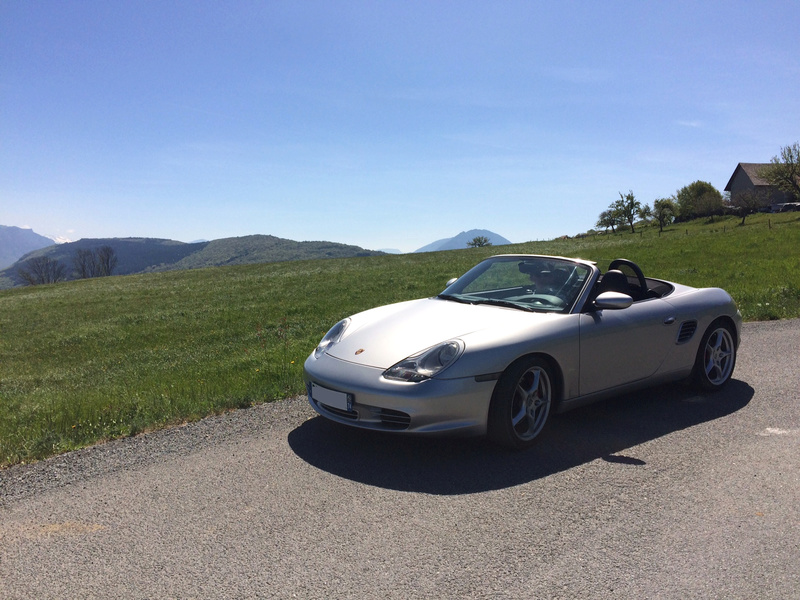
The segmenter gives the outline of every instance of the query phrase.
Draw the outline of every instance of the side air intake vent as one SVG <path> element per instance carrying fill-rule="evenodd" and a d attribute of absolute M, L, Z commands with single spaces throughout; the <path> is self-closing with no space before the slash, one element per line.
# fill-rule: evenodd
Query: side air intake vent
<path fill-rule="evenodd" d="M 680 329 L 677 340 L 677 344 L 682 344 L 687 342 L 692 339 L 697 329 L 698 323 L 694 320 L 690 321 L 686 321 L 681 324 Z"/>

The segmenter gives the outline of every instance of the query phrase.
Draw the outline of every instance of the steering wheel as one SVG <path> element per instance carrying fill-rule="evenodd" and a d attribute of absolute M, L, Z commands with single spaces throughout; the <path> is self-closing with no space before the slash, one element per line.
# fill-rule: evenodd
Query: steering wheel
<path fill-rule="evenodd" d="M 612 270 L 617 269 L 621 266 L 627 267 L 634 273 L 638 280 L 640 288 L 638 299 L 644 299 L 647 295 L 647 285 L 642 271 L 639 266 L 629 260 L 620 258 L 612 261 L 607 270 Z"/>
<path fill-rule="evenodd" d="M 552 295 L 538 295 L 533 297 L 531 301 L 538 304 L 555 307 L 562 308 L 567 304 L 562 298 Z"/>

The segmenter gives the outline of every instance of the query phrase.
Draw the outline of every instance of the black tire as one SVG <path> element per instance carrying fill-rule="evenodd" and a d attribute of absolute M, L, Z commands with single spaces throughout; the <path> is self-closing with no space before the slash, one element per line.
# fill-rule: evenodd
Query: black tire
<path fill-rule="evenodd" d="M 525 357 L 510 365 L 502 375 L 495 388 L 489 408 L 487 429 L 488 437 L 495 442 L 504 446 L 520 450 L 528 448 L 535 443 L 548 421 L 555 399 L 555 381 L 552 368 L 548 362 L 538 357 Z"/>
<path fill-rule="evenodd" d="M 704 391 L 716 391 L 721 389 L 731 378 L 736 363 L 736 343 L 735 332 L 730 324 L 720 319 L 711 324 L 704 334 L 697 352 L 693 376 L 695 384 Z"/>

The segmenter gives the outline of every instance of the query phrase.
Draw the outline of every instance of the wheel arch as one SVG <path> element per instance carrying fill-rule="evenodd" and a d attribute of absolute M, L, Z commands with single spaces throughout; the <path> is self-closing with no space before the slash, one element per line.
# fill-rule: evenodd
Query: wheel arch
<path fill-rule="evenodd" d="M 689 378 L 701 391 L 712 392 L 720 390 L 731 378 L 736 364 L 736 357 L 739 344 L 739 331 L 734 320 L 726 315 L 721 315 L 711 321 L 701 336 L 693 368 Z M 712 351 L 711 356 L 705 354 L 712 334 L 724 328 L 731 338 L 732 348 L 729 353 L 717 354 L 716 349 Z M 712 380 L 710 373 L 715 370 L 719 373 L 719 381 Z M 718 342 L 714 348 L 720 347 Z"/>
<path fill-rule="evenodd" d="M 724 324 L 728 326 L 732 334 L 735 347 L 738 349 L 740 341 L 740 333 L 734 320 L 730 315 L 721 315 L 711 321 L 704 331 L 704 334 L 710 330 L 718 324 Z"/>
<path fill-rule="evenodd" d="M 537 358 L 546 362 L 550 368 L 553 376 L 551 383 L 554 387 L 554 399 L 555 409 L 559 405 L 563 397 L 564 383 L 564 376 L 561 367 L 556 359 L 550 354 L 543 352 L 531 352 L 520 356 L 506 366 L 503 373 L 507 372 L 511 368 L 519 362 L 533 358 Z M 498 376 L 498 383 L 495 384 L 495 388 L 501 379 Z"/>
<path fill-rule="evenodd" d="M 556 407 L 559 403 L 562 374 L 558 364 L 550 354 L 537 352 L 531 352 L 520 356 L 510 362 L 500 376 L 494 387 L 487 417 L 487 435 L 489 439 L 503 446 L 516 450 L 523 450 L 528 448 L 538 440 L 551 415 L 557 412 Z M 548 384 L 541 383 L 539 379 L 529 380 L 522 386 L 523 378 L 527 378 L 529 370 L 535 368 L 546 373 Z M 542 391 L 549 388 L 547 396 L 543 395 Z M 546 403 L 540 401 L 547 397 Z"/>

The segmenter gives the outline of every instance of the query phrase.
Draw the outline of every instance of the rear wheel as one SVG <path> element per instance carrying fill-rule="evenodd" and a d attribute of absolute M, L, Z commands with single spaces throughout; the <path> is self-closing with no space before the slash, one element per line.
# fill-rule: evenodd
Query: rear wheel
<path fill-rule="evenodd" d="M 702 339 L 696 359 L 694 370 L 695 381 L 700 388 L 709 391 L 719 390 L 728 382 L 732 375 L 736 359 L 736 349 L 734 333 L 730 325 L 722 321 L 715 321 L 708 329 Z"/>
<path fill-rule="evenodd" d="M 517 449 L 524 449 L 532 446 L 547 423 L 553 403 L 554 395 L 554 381 L 550 365 L 542 359 L 535 357 L 528 357 L 519 360 L 507 368 L 496 385 L 491 401 L 488 418 L 488 436 L 494 441 L 502 445 Z"/>

